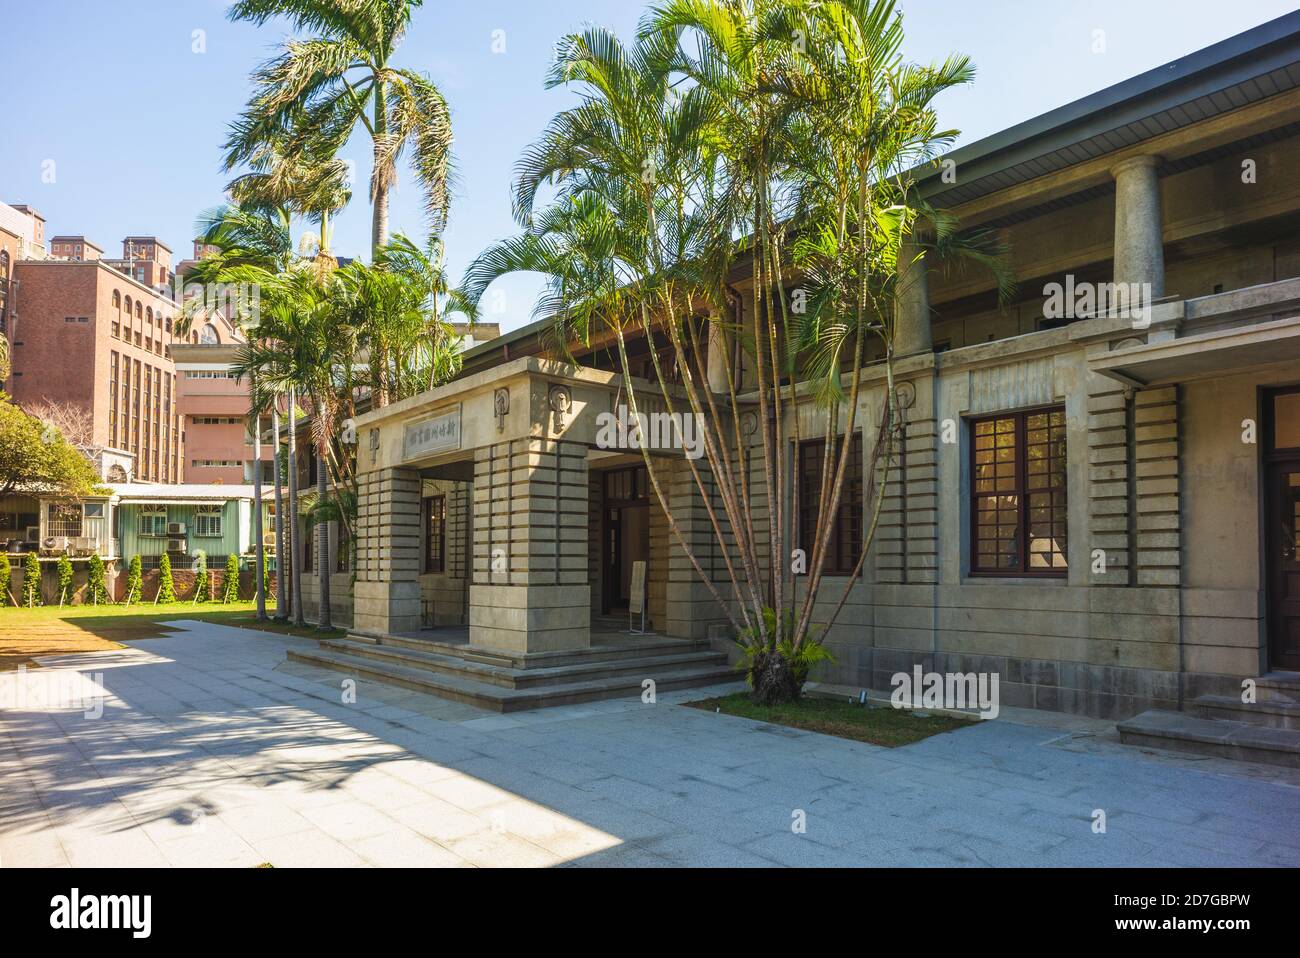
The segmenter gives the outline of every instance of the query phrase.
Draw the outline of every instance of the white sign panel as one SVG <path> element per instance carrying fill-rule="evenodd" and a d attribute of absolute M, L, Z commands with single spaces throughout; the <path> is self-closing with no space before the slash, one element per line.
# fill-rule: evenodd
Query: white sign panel
<path fill-rule="evenodd" d="M 461 412 L 458 408 L 414 423 L 407 424 L 404 429 L 403 459 L 408 460 L 437 453 L 459 449 L 461 440 Z"/>
<path fill-rule="evenodd" d="M 638 614 L 643 611 L 645 588 L 646 562 L 642 561 L 634 561 L 632 565 L 629 600 L 629 613 Z"/>

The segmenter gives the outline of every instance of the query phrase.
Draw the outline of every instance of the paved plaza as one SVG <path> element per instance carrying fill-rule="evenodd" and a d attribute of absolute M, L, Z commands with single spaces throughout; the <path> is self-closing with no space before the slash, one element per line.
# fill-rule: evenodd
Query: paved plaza
<path fill-rule="evenodd" d="M 174 624 L 182 631 L 123 650 L 43 660 L 44 669 L 0 677 L 0 866 L 583 866 L 960 865 L 1101 866 L 1300 865 L 1300 774 L 1283 770 L 1147 754 L 1112 741 L 1102 722 L 1006 711 L 1004 717 L 891 750 L 680 706 L 721 689 L 672 692 L 647 705 L 638 698 L 504 716 L 362 681 L 351 703 L 339 675 L 284 662 L 286 649 L 310 641 L 195 622 Z M 42 688 L 105 688 L 102 718 L 38 698 Z"/>

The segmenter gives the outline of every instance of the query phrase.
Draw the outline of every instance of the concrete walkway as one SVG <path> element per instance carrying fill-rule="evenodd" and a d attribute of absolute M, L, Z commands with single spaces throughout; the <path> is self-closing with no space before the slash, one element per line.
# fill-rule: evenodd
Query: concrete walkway
<path fill-rule="evenodd" d="M 362 682 L 354 704 L 343 704 L 339 676 L 284 663 L 285 648 L 306 641 L 200 623 L 175 623 L 186 630 L 118 652 L 59 657 L 25 676 L 0 674 L 0 866 L 515 865 L 1300 865 L 1300 791 L 1293 773 L 1150 756 L 1091 734 L 1097 724 L 998 719 L 893 751 L 678 706 L 707 692 L 665 694 L 652 706 L 635 699 L 504 716 Z M 35 698 L 68 680 L 108 690 L 100 719 Z M 1093 832 L 1095 811 L 1105 812 L 1105 833 Z"/>

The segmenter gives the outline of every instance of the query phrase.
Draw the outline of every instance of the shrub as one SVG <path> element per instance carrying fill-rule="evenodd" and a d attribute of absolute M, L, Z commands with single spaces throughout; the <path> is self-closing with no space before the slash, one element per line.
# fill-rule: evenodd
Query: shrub
<path fill-rule="evenodd" d="M 195 563 L 195 570 L 196 574 L 193 601 L 198 602 L 206 602 L 209 597 L 209 579 L 206 553 L 200 549 L 196 554 Z"/>
<path fill-rule="evenodd" d="M 106 603 L 109 601 L 104 564 L 102 559 L 97 553 L 90 557 L 88 564 L 88 598 L 95 606 L 102 602 Z"/>
<path fill-rule="evenodd" d="M 140 598 L 142 586 L 142 564 L 140 556 L 136 554 L 129 563 L 124 602 L 129 605 L 133 598 Z"/>
<path fill-rule="evenodd" d="M 174 603 L 176 599 L 170 557 L 164 554 L 160 559 L 158 589 L 156 599 L 156 603 Z"/>
<path fill-rule="evenodd" d="M 41 588 L 41 570 L 38 556 L 35 551 L 29 551 L 24 562 L 25 573 L 21 599 L 23 605 L 30 607 L 42 605 Z"/>
<path fill-rule="evenodd" d="M 222 603 L 238 602 L 239 598 L 239 556 L 233 553 L 228 556 L 225 570 Z"/>
<path fill-rule="evenodd" d="M 69 557 L 66 552 L 58 558 L 57 569 L 59 588 L 59 603 L 61 607 L 65 602 L 71 603 L 71 592 L 74 575 L 73 567 Z"/>
<path fill-rule="evenodd" d="M 0 590 L 0 604 L 3 604 L 6 598 L 11 597 L 11 584 L 12 570 L 10 561 L 6 553 L 0 551 Z"/>

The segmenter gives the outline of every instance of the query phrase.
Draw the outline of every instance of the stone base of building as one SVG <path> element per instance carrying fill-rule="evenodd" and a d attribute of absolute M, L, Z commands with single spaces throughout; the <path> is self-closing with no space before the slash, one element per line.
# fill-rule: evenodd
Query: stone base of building
<path fill-rule="evenodd" d="M 484 648 L 526 653 L 564 651 L 590 647 L 590 587 L 573 585 L 547 586 L 471 585 L 470 590 L 470 644 Z"/>

